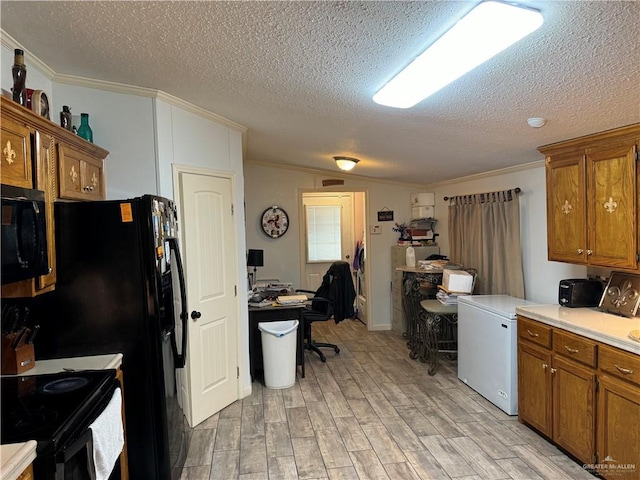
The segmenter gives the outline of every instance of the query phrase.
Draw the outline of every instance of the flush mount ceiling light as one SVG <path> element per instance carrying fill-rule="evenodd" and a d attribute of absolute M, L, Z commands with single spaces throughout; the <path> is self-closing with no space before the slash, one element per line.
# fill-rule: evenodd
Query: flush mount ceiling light
<path fill-rule="evenodd" d="M 543 118 L 537 117 L 534 117 L 527 119 L 527 122 L 530 127 L 535 128 L 540 128 L 546 124 L 546 120 Z"/>
<path fill-rule="evenodd" d="M 342 170 L 347 171 L 352 170 L 359 161 L 360 160 L 352 157 L 342 156 L 333 156 L 334 159 L 338 167 Z"/>
<path fill-rule="evenodd" d="M 398 108 L 409 108 L 434 93 L 537 29 L 543 24 L 543 18 L 539 11 L 493 1 L 488 1 L 479 4 L 383 87 L 372 97 L 375 102 L 382 105 Z"/>

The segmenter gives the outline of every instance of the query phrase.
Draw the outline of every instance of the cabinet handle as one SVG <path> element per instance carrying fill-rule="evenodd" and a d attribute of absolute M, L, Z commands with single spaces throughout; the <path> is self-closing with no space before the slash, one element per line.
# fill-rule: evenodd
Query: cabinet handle
<path fill-rule="evenodd" d="M 584 250 L 582 249 L 577 249 L 577 253 L 581 255 L 582 253 L 583 255 Z"/>
<path fill-rule="evenodd" d="M 616 369 L 620 371 L 621 373 L 626 374 L 633 374 L 634 372 L 633 370 L 624 368 L 617 365 L 615 365 Z"/>
<path fill-rule="evenodd" d="M 592 250 L 587 250 L 587 254 L 588 256 L 592 255 L 593 251 L 592 253 Z"/>
<path fill-rule="evenodd" d="M 557 370 L 558 369 L 552 368 L 550 369 L 551 373 L 551 374 L 555 374 Z"/>
<path fill-rule="evenodd" d="M 542 364 L 543 371 L 544 369 L 545 371 L 548 367 L 548 364 Z"/>
<path fill-rule="evenodd" d="M 528 332 L 529 336 L 534 337 L 534 338 L 539 337 L 539 334 L 532 332 L 528 329 L 527 330 L 527 334 Z"/>
<path fill-rule="evenodd" d="M 570 347 L 565 345 L 565 349 L 570 353 L 574 354 L 579 352 L 579 350 L 577 349 L 570 348 Z"/>

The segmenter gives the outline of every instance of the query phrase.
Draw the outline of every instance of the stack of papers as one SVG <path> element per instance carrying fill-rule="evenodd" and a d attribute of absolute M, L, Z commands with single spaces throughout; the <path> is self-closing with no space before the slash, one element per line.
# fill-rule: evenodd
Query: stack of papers
<path fill-rule="evenodd" d="M 436 294 L 436 298 L 444 305 L 458 305 L 458 294 L 453 293 L 449 293 L 440 288 Z"/>
<path fill-rule="evenodd" d="M 277 303 L 283 305 L 303 304 L 307 299 L 307 295 L 293 295 L 277 296 Z"/>

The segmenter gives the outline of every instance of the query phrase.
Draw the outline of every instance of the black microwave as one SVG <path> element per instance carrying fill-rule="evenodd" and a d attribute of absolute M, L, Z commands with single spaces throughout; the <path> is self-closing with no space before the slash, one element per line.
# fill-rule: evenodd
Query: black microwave
<path fill-rule="evenodd" d="M 47 246 L 44 192 L 37 190 L 20 188 L 2 184 L 1 189 L 1 285 L 38 277 L 49 273 Z"/>

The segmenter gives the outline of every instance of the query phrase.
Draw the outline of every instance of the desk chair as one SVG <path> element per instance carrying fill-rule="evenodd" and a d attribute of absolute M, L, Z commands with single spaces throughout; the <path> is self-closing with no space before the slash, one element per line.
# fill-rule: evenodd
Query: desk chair
<path fill-rule="evenodd" d="M 312 323 L 319 321 L 329 321 L 332 317 L 337 324 L 346 318 L 353 318 L 354 314 L 355 289 L 349 264 L 343 261 L 338 261 L 333 263 L 323 277 L 322 283 L 317 291 L 297 290 L 297 292 L 310 293 L 314 295 L 311 299 L 311 303 L 303 312 L 305 344 L 305 349 L 310 350 L 318 354 L 322 362 L 326 362 L 326 356 L 320 351 L 319 347 L 333 348 L 337 355 L 340 351 L 338 346 L 330 343 L 316 342 L 312 341 Z"/>

